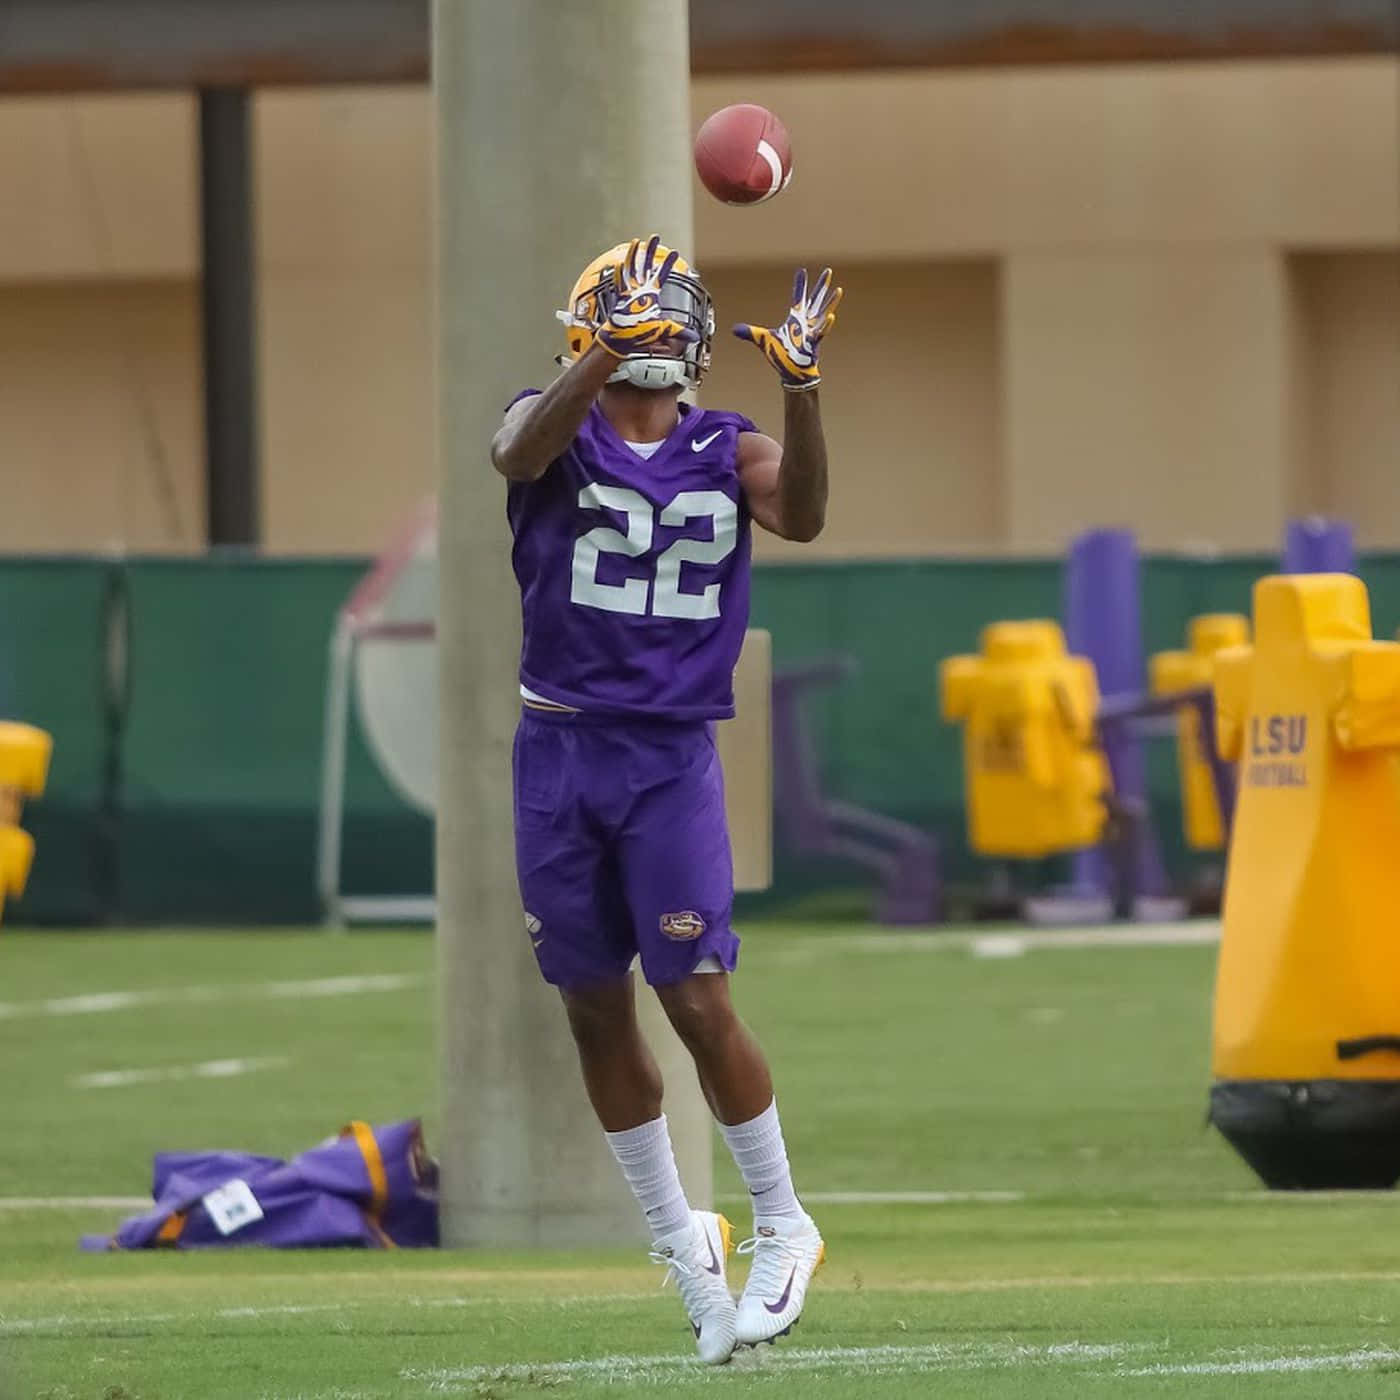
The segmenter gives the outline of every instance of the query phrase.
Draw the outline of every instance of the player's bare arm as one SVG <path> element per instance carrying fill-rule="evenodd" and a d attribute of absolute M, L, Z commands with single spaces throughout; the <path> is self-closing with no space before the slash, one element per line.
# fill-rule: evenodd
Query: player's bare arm
<path fill-rule="evenodd" d="M 742 433 L 739 439 L 739 479 L 752 519 L 763 528 L 784 539 L 807 543 L 816 538 L 823 529 L 828 495 L 827 453 L 816 391 L 785 395 L 784 436 L 781 444 L 763 433 Z"/>
<path fill-rule="evenodd" d="M 559 315 L 568 324 L 580 316 L 586 317 L 594 337 L 591 345 L 543 392 L 514 404 L 492 440 L 491 459 L 496 470 L 510 481 L 536 481 L 575 438 L 593 402 L 624 359 L 640 356 L 661 343 L 685 345 L 698 339 L 694 331 L 673 320 L 663 305 L 662 290 L 679 256 L 674 251 L 659 257 L 659 239 L 653 236 L 645 245 L 634 239 L 621 263 L 614 269 L 611 287 L 596 295 L 597 305 L 570 308 Z M 603 319 L 594 329 L 592 323 L 600 314 Z"/>
<path fill-rule="evenodd" d="M 575 438 L 584 419 L 618 362 L 597 343 L 541 393 L 512 404 L 491 443 L 491 463 L 502 476 L 512 481 L 532 481 L 538 479 Z"/>
<path fill-rule="evenodd" d="M 739 477 L 751 515 L 764 528 L 783 538 L 805 542 L 814 539 L 823 528 L 828 491 L 827 454 L 817 393 L 820 377 L 818 358 L 821 341 L 835 321 L 843 290 L 832 285 L 832 271 L 826 268 L 809 290 L 806 269 L 799 269 L 794 282 L 792 307 L 782 325 L 773 329 L 744 324 L 734 327 L 735 335 L 754 344 L 778 373 L 785 397 L 783 445 L 760 433 L 743 433 L 739 445 Z"/>

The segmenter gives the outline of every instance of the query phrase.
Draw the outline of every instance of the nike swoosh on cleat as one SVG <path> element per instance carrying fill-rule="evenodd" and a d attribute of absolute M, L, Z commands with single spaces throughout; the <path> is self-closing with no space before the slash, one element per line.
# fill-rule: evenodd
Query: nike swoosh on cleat
<path fill-rule="evenodd" d="M 690 445 L 692 452 L 697 453 L 702 451 L 711 443 L 720 436 L 723 430 L 718 430 L 702 439 L 692 440 Z"/>
<path fill-rule="evenodd" d="M 710 1258 L 710 1262 L 704 1266 L 708 1272 L 718 1276 L 721 1272 L 721 1267 L 713 1249 L 713 1245 L 707 1232 L 705 1236 Z"/>
<path fill-rule="evenodd" d="M 788 1303 L 793 1282 L 795 1277 L 796 1265 L 794 1265 L 784 1289 L 776 1303 L 770 1304 L 765 1303 L 766 1310 L 772 1314 L 780 1314 Z"/>

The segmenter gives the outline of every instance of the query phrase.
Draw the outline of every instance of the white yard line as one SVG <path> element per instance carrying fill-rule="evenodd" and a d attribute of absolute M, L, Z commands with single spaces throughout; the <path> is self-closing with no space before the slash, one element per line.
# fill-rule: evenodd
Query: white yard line
<path fill-rule="evenodd" d="M 884 931 L 855 934 L 779 934 L 757 946 L 755 955 L 785 961 L 807 961 L 825 954 L 967 953 L 980 958 L 1017 958 L 1030 951 L 1111 948 L 1147 948 L 1214 945 L 1220 941 L 1220 926 L 1218 920 L 1198 920 L 1178 923 L 1140 924 L 1127 923 L 1098 926 L 992 931 L 928 929 L 917 931 Z"/>
<path fill-rule="evenodd" d="M 276 981 L 253 985 L 253 994 L 276 998 L 302 999 L 364 994 L 374 992 L 390 992 L 425 985 L 426 977 L 419 974 L 370 974 L 340 976 L 306 980 Z"/>
<path fill-rule="evenodd" d="M 996 1204 L 1034 1204 L 1039 1199 L 1035 1194 L 1017 1190 L 974 1190 L 907 1189 L 903 1190 L 843 1190 L 803 1192 L 803 1200 L 822 1205 L 849 1206 Z M 1125 1203 L 1144 1206 L 1231 1203 L 1295 1206 L 1349 1204 L 1387 1204 L 1400 1210 L 1400 1198 L 1392 1191 L 1346 1191 L 1272 1192 L 1262 1189 L 1175 1195 L 1150 1195 Z M 107 1195 L 74 1195 L 70 1196 L 0 1196 L 0 1211 L 147 1209 L 153 1204 L 148 1197 Z M 727 1203 L 748 1200 L 745 1194 L 721 1193 L 719 1199 Z M 447 1302 L 434 1302 L 432 1306 L 447 1306 Z M 1058 1192 L 1053 1199 L 1063 1200 Z"/>
<path fill-rule="evenodd" d="M 1072 1342 L 1039 1347 L 1001 1343 L 894 1345 L 842 1348 L 810 1348 L 786 1346 L 739 1351 L 731 1364 L 733 1370 L 751 1372 L 799 1372 L 828 1370 L 869 1375 L 917 1371 L 968 1370 L 994 1367 L 1041 1364 L 1058 1365 L 1121 1359 L 1158 1348 L 1141 1344 L 1085 1344 Z M 690 1373 L 710 1373 L 694 1355 L 675 1354 L 633 1357 L 619 1355 L 559 1362 L 528 1362 L 446 1368 L 406 1368 L 400 1372 L 400 1379 L 425 1383 L 431 1392 L 452 1385 L 474 1385 L 494 1381 L 594 1378 L 617 1380 L 674 1379 Z"/>
<path fill-rule="evenodd" d="M 0 1336 L 53 1335 L 63 1336 L 70 1335 L 76 1330 L 89 1334 L 95 1329 L 111 1326 L 128 1326 L 177 1321 L 180 1315 L 171 1313 L 157 1313 L 134 1316 L 119 1315 L 112 1317 L 70 1314 L 28 1318 L 7 1318 L 0 1315 Z"/>
<path fill-rule="evenodd" d="M 1340 1353 L 1324 1354 L 1283 1355 L 1256 1359 L 1156 1365 L 1140 1368 L 1119 1370 L 1116 1374 L 1125 1377 L 1151 1377 L 1175 1375 L 1245 1375 L 1282 1374 L 1346 1370 L 1357 1371 L 1400 1360 L 1400 1352 L 1382 1347 L 1368 1347 Z"/>
<path fill-rule="evenodd" d="M 1214 1286 L 1236 1288 L 1290 1286 L 1304 1281 L 1309 1285 L 1344 1283 L 1386 1284 L 1400 1283 L 1400 1272 L 1391 1271 L 1351 1272 L 1220 1275 L 1192 1274 L 1053 1275 L 1034 1277 L 992 1277 L 957 1279 L 915 1279 L 885 1286 L 879 1291 L 914 1294 L 924 1293 L 971 1294 L 990 1292 L 1020 1292 L 1106 1288 L 1196 1288 Z"/>
<path fill-rule="evenodd" d="M 1215 1354 L 1203 1361 L 1131 1366 L 1126 1363 L 1163 1350 L 1161 1343 L 1088 1343 L 1071 1341 L 1043 1346 L 997 1342 L 833 1348 L 778 1347 L 736 1352 L 731 1370 L 761 1374 L 819 1372 L 864 1376 L 937 1372 L 1073 1368 L 1085 1374 L 1126 1379 L 1178 1375 L 1239 1375 L 1362 1370 L 1400 1359 L 1400 1353 L 1385 1347 L 1365 1347 L 1338 1353 L 1259 1353 L 1249 1356 Z M 569 1361 L 481 1365 L 451 1368 L 406 1368 L 399 1373 L 402 1380 L 422 1383 L 429 1394 L 478 1393 L 473 1387 L 494 1382 L 526 1381 L 545 1382 L 586 1378 L 619 1381 L 672 1380 L 706 1371 L 695 1357 L 676 1354 L 638 1357 L 614 1356 Z"/>
<path fill-rule="evenodd" d="M 68 1081 L 71 1087 L 83 1089 L 120 1088 L 134 1085 L 186 1080 L 193 1078 L 223 1079 L 266 1070 L 284 1068 L 292 1062 L 286 1056 L 217 1059 L 190 1065 L 121 1069 L 95 1072 L 74 1076 Z"/>
<path fill-rule="evenodd" d="M 969 945 L 972 956 L 981 958 L 1016 957 L 1033 950 L 1047 950 L 1197 946 L 1207 946 L 1219 943 L 1220 927 L 1217 921 L 1203 921 L 1198 923 L 1151 925 L 1122 924 L 1091 928 L 1069 928 L 971 935 Z"/>
<path fill-rule="evenodd" d="M 1400 1196 L 1389 1190 L 1272 1191 L 1258 1189 L 1189 1193 L 1157 1193 L 1125 1197 L 1116 1203 L 1126 1208 L 1153 1208 L 1163 1205 L 1187 1206 L 1223 1203 L 1276 1204 L 1287 1206 L 1353 1204 L 1388 1204 L 1400 1211 Z M 1047 1200 L 1065 1204 L 1066 1198 L 1059 1192 L 1040 1194 L 1013 1189 L 958 1190 L 911 1188 L 907 1189 L 802 1191 L 802 1199 L 816 1204 L 846 1206 L 997 1204 L 1033 1204 Z M 746 1193 L 721 1193 L 719 1199 L 728 1202 L 748 1200 Z"/>
<path fill-rule="evenodd" d="M 907 1190 L 903 1191 L 854 1191 L 802 1192 L 802 1200 L 817 1204 L 840 1205 L 934 1205 L 976 1203 L 1000 1204 L 1024 1202 L 1027 1194 L 1017 1191 L 963 1191 Z"/>
<path fill-rule="evenodd" d="M 976 1367 L 1125 1360 L 1164 1349 L 1158 1343 L 1088 1343 L 1070 1340 L 1041 1346 L 996 1342 L 840 1349 L 784 1347 L 741 1355 L 738 1359 L 766 1369 L 766 1363 L 806 1370 L 829 1364 L 864 1369 L 894 1361 L 919 1369 L 968 1369 Z M 1337 1282 L 1397 1283 L 1400 1274 L 1334 1273 L 1291 1275 L 1058 1277 L 949 1280 L 928 1280 L 879 1292 L 947 1294 L 1034 1292 L 1064 1289 L 1210 1285 L 1230 1287 L 1325 1284 Z M 0 1312 L 0 1335 L 93 1335 L 108 1329 L 207 1319 L 239 1321 L 266 1317 L 350 1313 L 383 1307 L 378 1298 L 321 1304 L 272 1304 L 150 1313 L 95 1308 L 81 1313 L 17 1317 Z M 546 1375 L 639 1374 L 684 1371 L 700 1363 L 687 1353 L 648 1357 L 611 1357 L 576 1361 L 503 1364 L 402 1372 L 405 1379 L 450 1383 Z M 1400 1358 L 1400 1353 L 1362 1348 L 1345 1353 L 1267 1353 L 1261 1349 L 1216 1351 L 1197 1361 L 1172 1363 L 1170 1373 L 1220 1374 L 1352 1367 Z M 395 1304 L 424 1308 L 470 1310 L 523 1303 L 586 1308 L 657 1299 L 655 1289 L 577 1295 L 480 1293 L 469 1296 L 395 1296 Z M 1116 1374 L 1148 1375 L 1169 1373 L 1166 1364 Z"/>
<path fill-rule="evenodd" d="M 321 1304 L 298 1304 L 224 1307 L 210 1311 L 197 1308 L 181 1313 L 112 1312 L 99 1309 L 82 1314 L 60 1314 L 25 1318 L 7 1317 L 0 1311 L 0 1336 L 42 1333 L 90 1335 L 113 1327 L 129 1327 L 174 1321 L 187 1322 L 211 1318 L 227 1321 L 255 1320 L 266 1317 L 348 1313 L 383 1307 L 378 1299 Z M 524 1300 L 556 1306 L 596 1307 L 602 1304 L 651 1301 L 658 1296 L 655 1289 L 584 1295 L 540 1295 Z M 395 1303 L 417 1308 L 469 1310 L 500 1306 L 521 1300 L 489 1294 L 466 1297 L 395 1297 Z"/>
<path fill-rule="evenodd" d="M 261 1317 L 342 1312 L 367 1305 L 353 1303 L 337 1304 L 275 1305 L 259 1307 L 230 1307 L 211 1311 L 195 1310 L 184 1313 L 135 1313 L 96 1311 L 90 1313 L 52 1315 L 29 1318 L 7 1318 L 0 1314 L 0 1337 L 8 1335 L 32 1335 L 38 1333 L 67 1334 L 75 1331 L 81 1336 L 115 1327 L 120 1328 L 205 1318 L 225 1320 L 257 1319 Z"/>
<path fill-rule="evenodd" d="M 222 1001 L 270 999 L 306 999 L 403 991 L 426 986 L 426 976 L 414 973 L 386 973 L 296 980 L 108 991 L 22 1002 L 0 1002 L 0 1020 L 36 1017 L 96 1014 L 166 1004 L 199 1004 Z"/>

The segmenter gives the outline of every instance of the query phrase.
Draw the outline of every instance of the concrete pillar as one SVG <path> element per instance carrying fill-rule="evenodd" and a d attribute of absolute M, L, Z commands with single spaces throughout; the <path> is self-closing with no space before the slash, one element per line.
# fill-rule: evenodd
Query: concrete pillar
<path fill-rule="evenodd" d="M 435 0 L 433 49 L 437 154 L 440 543 L 441 805 L 438 823 L 439 971 L 444 1239 L 447 1244 L 560 1245 L 644 1237 L 641 1218 L 616 1169 L 586 1100 L 558 997 L 541 983 L 523 923 L 514 874 L 509 752 L 517 714 L 518 599 L 510 571 L 503 484 L 488 466 L 487 445 L 509 397 L 520 387 L 548 383 L 564 339 L 553 314 L 588 259 L 626 237 L 656 232 L 688 252 L 692 240 L 686 0 L 600 0 L 577 6 L 546 0 Z M 712 1130 L 687 1058 L 642 987 L 638 998 L 667 1080 L 666 1105 L 686 1187 L 696 1205 L 710 1198 Z"/>
<path fill-rule="evenodd" d="M 1011 255 L 1004 262 L 1002 318 L 1006 539 L 1013 547 L 1060 549 L 1085 526 L 1130 526 L 1144 548 L 1170 548 L 1207 540 L 1223 547 L 1274 550 L 1293 502 L 1298 438 L 1295 314 L 1285 261 L 1276 249 L 1246 247 L 1222 250 L 1145 249 L 1141 252 L 1031 251 Z"/>

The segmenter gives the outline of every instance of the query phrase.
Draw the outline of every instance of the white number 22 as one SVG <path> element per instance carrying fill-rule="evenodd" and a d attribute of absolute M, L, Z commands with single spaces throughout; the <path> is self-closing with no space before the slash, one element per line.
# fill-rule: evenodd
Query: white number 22
<path fill-rule="evenodd" d="M 682 563 L 718 564 L 732 552 L 737 542 L 737 506 L 723 491 L 683 491 L 658 513 L 662 526 L 682 526 L 692 519 L 710 519 L 712 539 L 681 538 L 656 560 L 654 588 L 645 578 L 632 578 L 616 584 L 600 582 L 596 576 L 599 554 L 612 553 L 636 559 L 650 551 L 654 532 L 652 505 L 638 491 L 592 482 L 580 491 L 578 502 L 580 509 L 605 508 L 626 514 L 627 526 L 624 533 L 603 525 L 594 528 L 577 540 L 572 561 L 571 601 L 579 605 L 639 616 L 647 614 L 649 591 L 652 616 L 701 620 L 717 618 L 720 613 L 720 583 L 710 583 L 699 593 L 682 593 L 679 588 Z"/>

